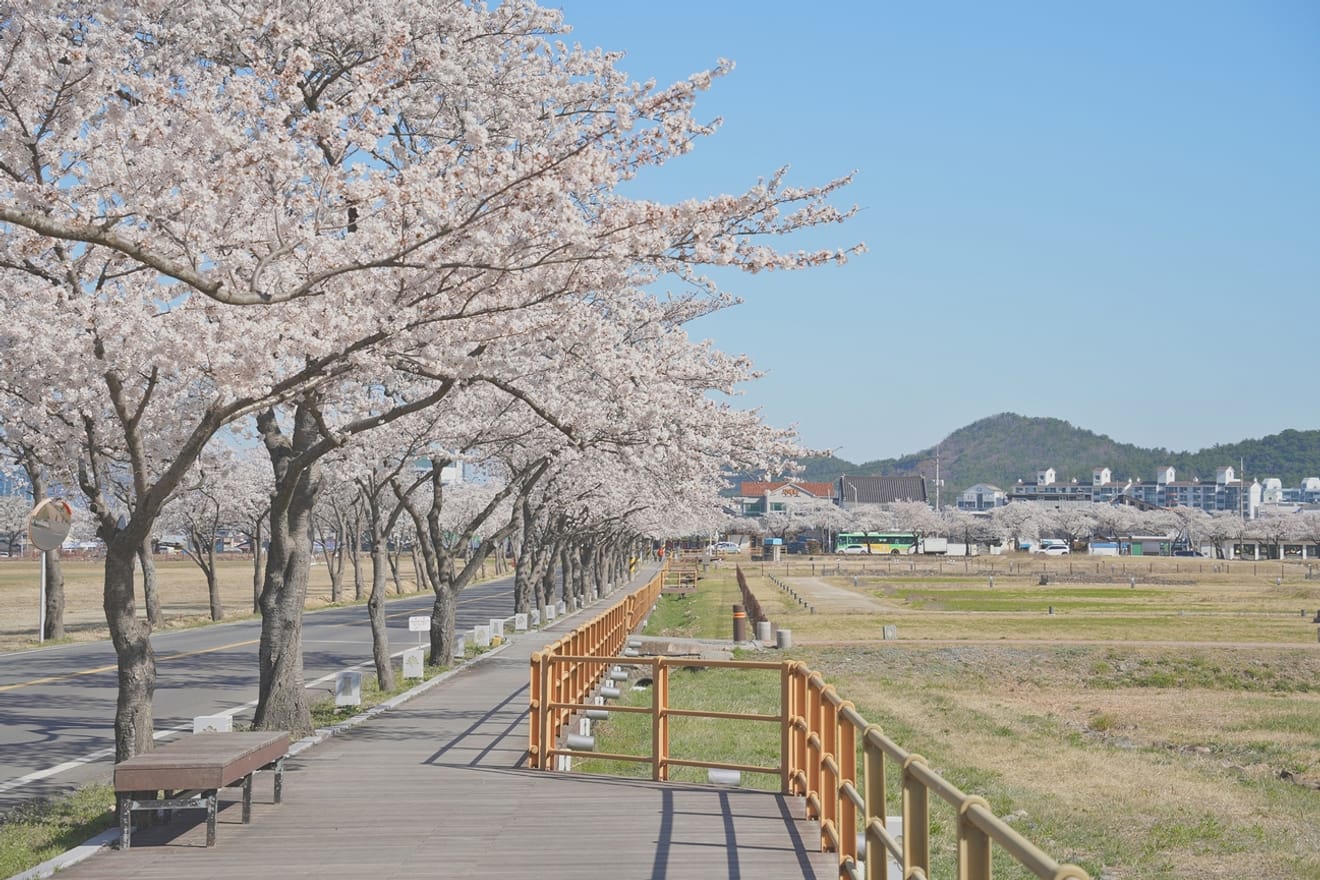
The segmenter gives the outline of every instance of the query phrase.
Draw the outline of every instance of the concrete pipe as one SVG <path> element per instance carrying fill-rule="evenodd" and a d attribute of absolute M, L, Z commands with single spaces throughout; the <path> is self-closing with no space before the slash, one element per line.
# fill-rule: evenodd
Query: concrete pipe
<path fill-rule="evenodd" d="M 594 751 L 596 745 L 594 736 L 570 733 L 566 737 L 565 742 L 568 749 L 575 751 Z"/>

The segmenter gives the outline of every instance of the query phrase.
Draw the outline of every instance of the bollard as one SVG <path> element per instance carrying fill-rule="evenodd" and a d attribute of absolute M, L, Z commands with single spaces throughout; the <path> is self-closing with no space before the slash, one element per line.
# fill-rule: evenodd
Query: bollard
<path fill-rule="evenodd" d="M 989 579 L 989 588 L 993 589 L 994 585 L 994 576 L 990 574 Z"/>
<path fill-rule="evenodd" d="M 776 647 L 779 649 L 788 649 L 792 647 L 792 630 L 780 628 L 777 632 L 776 637 Z"/>
<path fill-rule="evenodd" d="M 744 642 L 748 641 L 747 615 L 743 606 L 735 603 L 732 607 L 732 637 L 734 642 Z"/>
<path fill-rule="evenodd" d="M 1135 576 L 1130 576 L 1130 587 L 1131 589 L 1135 589 Z"/>
<path fill-rule="evenodd" d="M 771 625 L 769 621 L 757 621 L 756 625 L 757 641 L 764 643 L 768 643 L 772 638 L 771 631 Z"/>
<path fill-rule="evenodd" d="M 404 651 L 402 661 L 402 675 L 405 680 L 420 679 L 424 677 L 424 649 L 419 646 Z"/>
<path fill-rule="evenodd" d="M 357 670 L 348 670 L 338 673 L 336 680 L 335 707 L 356 706 L 361 705 L 361 672 Z"/>
<path fill-rule="evenodd" d="M 1053 616 L 1054 612 L 1054 608 L 1051 604 L 1048 608 L 1048 614 Z"/>

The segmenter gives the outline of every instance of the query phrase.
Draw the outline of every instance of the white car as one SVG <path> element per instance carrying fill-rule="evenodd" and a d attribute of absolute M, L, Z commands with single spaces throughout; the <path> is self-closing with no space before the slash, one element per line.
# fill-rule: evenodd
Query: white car
<path fill-rule="evenodd" d="M 708 552 L 713 553 L 741 553 L 741 547 L 736 543 L 728 541 L 721 541 L 708 546 Z"/>
<path fill-rule="evenodd" d="M 1046 555 L 1055 556 L 1067 555 L 1071 552 L 1068 546 L 1060 544 L 1051 544 L 1041 548 L 1040 552 Z"/>
<path fill-rule="evenodd" d="M 866 545 L 856 544 L 850 544 L 840 548 L 837 552 L 841 554 L 855 555 L 856 554 L 864 554 L 869 553 L 869 549 Z"/>

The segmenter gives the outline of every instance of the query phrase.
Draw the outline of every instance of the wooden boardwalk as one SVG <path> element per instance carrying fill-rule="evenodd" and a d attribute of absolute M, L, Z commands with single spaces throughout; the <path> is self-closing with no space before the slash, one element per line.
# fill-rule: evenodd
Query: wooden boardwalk
<path fill-rule="evenodd" d="M 526 768 L 528 663 L 530 654 L 584 618 L 561 620 L 547 632 L 520 635 L 499 652 L 410 701 L 290 759 L 286 770 L 283 805 L 273 805 L 270 774 L 256 779 L 251 825 L 241 825 L 237 790 L 222 792 L 216 847 L 206 848 L 203 814 L 181 813 L 171 824 L 136 832 L 131 850 L 108 849 L 59 873 L 60 878 L 151 880 L 218 878 L 291 878 L 399 880 L 484 876 L 522 878 L 650 878 L 658 880 L 837 878 L 836 857 L 817 852 L 818 826 L 802 820 L 802 799 L 761 792 L 535 771 Z"/>

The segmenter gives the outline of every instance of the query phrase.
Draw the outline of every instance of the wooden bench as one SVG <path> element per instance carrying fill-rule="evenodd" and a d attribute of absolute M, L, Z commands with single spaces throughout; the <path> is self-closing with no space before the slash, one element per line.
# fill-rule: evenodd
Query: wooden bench
<path fill-rule="evenodd" d="M 274 803 L 282 800 L 283 763 L 289 748 L 288 732 L 204 733 L 187 735 L 147 753 L 135 756 L 115 765 L 114 780 L 121 834 L 121 849 L 131 848 L 132 812 L 189 809 L 205 809 L 207 813 L 207 847 L 214 845 L 218 789 L 242 786 L 242 822 L 250 822 L 252 777 L 258 770 L 275 770 Z M 138 799 L 143 792 L 152 792 L 153 799 Z M 164 798 L 154 798 L 155 792 L 164 792 Z"/>

